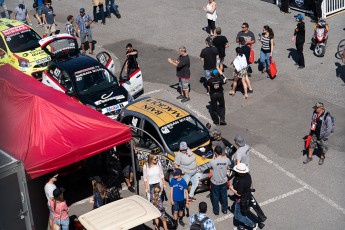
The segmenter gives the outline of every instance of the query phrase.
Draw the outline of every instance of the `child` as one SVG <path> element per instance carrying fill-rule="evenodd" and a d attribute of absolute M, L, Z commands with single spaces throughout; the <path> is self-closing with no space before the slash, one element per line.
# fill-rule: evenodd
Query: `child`
<path fill-rule="evenodd" d="M 167 230 L 167 222 L 165 217 L 165 208 L 163 207 L 163 203 L 160 195 L 161 189 L 162 188 L 158 185 L 157 185 L 152 189 L 152 193 L 150 197 L 151 198 L 150 201 L 161 213 L 161 214 L 160 218 L 163 224 L 163 226 L 164 230 Z M 159 220 L 157 217 L 155 220 L 155 229 L 159 229 Z"/>
<path fill-rule="evenodd" d="M 173 173 L 173 177 L 170 182 L 171 191 L 170 192 L 170 197 L 171 203 L 173 207 L 173 215 L 175 222 L 176 227 L 177 225 L 177 220 L 179 215 L 179 224 L 183 227 L 186 225 L 183 221 L 183 212 L 185 208 L 185 206 L 189 207 L 188 193 L 188 189 L 186 181 L 181 177 L 182 173 L 181 169 L 177 168 L 176 168 Z M 186 201 L 185 199 L 186 196 Z"/>

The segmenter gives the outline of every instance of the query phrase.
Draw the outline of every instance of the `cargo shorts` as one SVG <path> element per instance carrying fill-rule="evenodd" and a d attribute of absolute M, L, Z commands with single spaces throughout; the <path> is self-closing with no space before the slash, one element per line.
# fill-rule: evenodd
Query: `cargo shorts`
<path fill-rule="evenodd" d="M 189 78 L 179 78 L 179 87 L 183 89 L 181 90 L 189 90 Z"/>
<path fill-rule="evenodd" d="M 326 153 L 328 150 L 328 139 L 318 140 L 318 138 L 314 135 L 313 134 L 310 144 L 310 148 L 314 149 L 318 148 L 322 149 L 323 153 Z"/>

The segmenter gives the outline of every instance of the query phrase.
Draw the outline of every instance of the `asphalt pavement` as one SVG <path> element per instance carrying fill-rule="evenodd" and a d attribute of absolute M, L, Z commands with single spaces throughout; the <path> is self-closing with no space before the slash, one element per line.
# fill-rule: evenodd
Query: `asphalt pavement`
<path fill-rule="evenodd" d="M 306 68 L 298 71 L 295 65 L 296 51 L 291 39 L 296 22 L 293 17 L 295 10 L 290 14 L 281 14 L 277 6 L 263 1 L 217 0 L 217 24 L 230 42 L 230 47 L 226 52 L 226 63 L 229 67 L 224 74 L 231 79 L 233 70 L 229 64 L 235 55 L 235 38 L 243 22 L 247 22 L 256 36 L 266 24 L 273 28 L 275 35 L 275 46 L 273 58 L 277 62 L 278 74 L 274 81 L 259 72 L 256 64 L 251 65 L 254 71 L 250 79 L 254 91 L 246 101 L 239 90 L 234 97 L 228 95 L 231 82 L 226 85 L 226 120 L 229 125 L 220 127 L 225 138 L 232 141 L 236 133 L 241 133 L 251 148 L 250 165 L 256 197 L 268 218 L 265 229 L 282 230 L 306 229 L 321 230 L 327 229 L 336 230 L 345 228 L 345 200 L 343 192 L 345 188 L 345 150 L 345 66 L 335 56 L 338 42 L 345 37 L 344 25 L 345 14 L 340 14 L 328 19 L 329 27 L 329 38 L 325 56 L 321 58 L 315 57 L 309 48 L 313 30 L 313 24 L 306 16 L 306 42 L 304 49 Z M 116 61 L 117 73 L 125 58 L 125 45 L 130 42 L 139 52 L 139 60 L 143 75 L 145 95 L 161 98 L 179 105 L 189 110 L 205 123 L 211 121 L 208 109 L 209 98 L 200 80 L 203 75 L 202 64 L 198 58 L 201 50 L 205 45 L 204 41 L 207 35 L 202 29 L 207 23 L 203 7 L 208 1 L 163 0 L 159 1 L 119 0 L 117 2 L 122 18 L 118 19 L 114 16 L 106 21 L 106 25 L 92 24 L 93 36 L 96 41 L 95 52 L 106 50 L 111 53 Z M 324 102 L 326 109 L 336 117 L 336 129 L 329 141 L 329 148 L 324 165 L 319 167 L 317 155 L 310 164 L 304 165 L 303 138 L 308 133 L 313 105 L 319 101 Z M 167 61 L 168 57 L 177 57 L 177 50 L 181 45 L 185 45 L 191 58 L 191 101 L 183 104 L 176 100 L 177 93 L 174 85 L 176 84 L 175 70 Z M 66 1 L 53 1 L 57 22 L 61 30 L 68 14 L 77 15 L 80 7 L 85 7 L 87 12 L 92 14 L 91 2 L 82 0 Z M 234 216 L 230 212 L 226 215 L 213 216 L 211 205 L 206 192 L 196 195 L 197 201 L 191 205 L 191 213 L 196 213 L 198 201 L 207 201 L 209 208 L 208 214 L 216 223 L 217 229 L 232 229 Z M 71 212 L 78 215 L 91 209 L 86 200 L 72 206 Z M 253 47 L 255 51 L 255 58 L 258 59 L 261 45 L 257 42 Z M 16 1 L 7 1 L 8 8 L 13 9 Z M 124 196 L 131 194 L 127 191 L 123 191 Z M 44 30 L 40 28 L 36 30 L 42 34 Z M 170 205 L 166 202 L 166 208 L 170 211 Z"/>

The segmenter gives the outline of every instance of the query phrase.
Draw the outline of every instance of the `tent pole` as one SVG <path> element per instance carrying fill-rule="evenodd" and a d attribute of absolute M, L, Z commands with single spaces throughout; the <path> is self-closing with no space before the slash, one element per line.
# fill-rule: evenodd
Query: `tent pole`
<path fill-rule="evenodd" d="M 138 182 L 136 176 L 137 169 L 136 171 L 135 157 L 133 149 L 133 140 L 131 140 L 130 143 L 131 154 L 132 162 L 133 176 L 134 176 L 133 180 L 134 180 L 136 184 L 135 185 L 137 195 L 139 195 L 139 187 Z"/>

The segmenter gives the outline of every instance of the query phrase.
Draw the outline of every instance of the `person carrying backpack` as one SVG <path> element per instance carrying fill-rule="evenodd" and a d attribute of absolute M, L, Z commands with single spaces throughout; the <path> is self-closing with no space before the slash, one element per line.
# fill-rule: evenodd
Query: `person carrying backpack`
<path fill-rule="evenodd" d="M 306 164 L 313 160 L 312 159 L 313 154 L 315 148 L 320 147 L 320 158 L 318 164 L 321 165 L 324 163 L 325 155 L 328 150 L 328 139 L 331 133 L 333 133 L 335 126 L 335 119 L 330 113 L 326 111 L 322 102 L 317 102 L 314 107 L 314 111 L 312 117 L 310 133 L 312 136 L 310 143 L 308 154 L 307 158 L 302 163 Z"/>
<path fill-rule="evenodd" d="M 189 226 L 190 224 L 190 230 L 216 230 L 216 228 L 213 220 L 212 220 L 206 215 L 207 209 L 207 203 L 202 201 L 202 202 L 199 203 L 199 214 L 195 214 L 190 217 L 190 221 Z"/>

